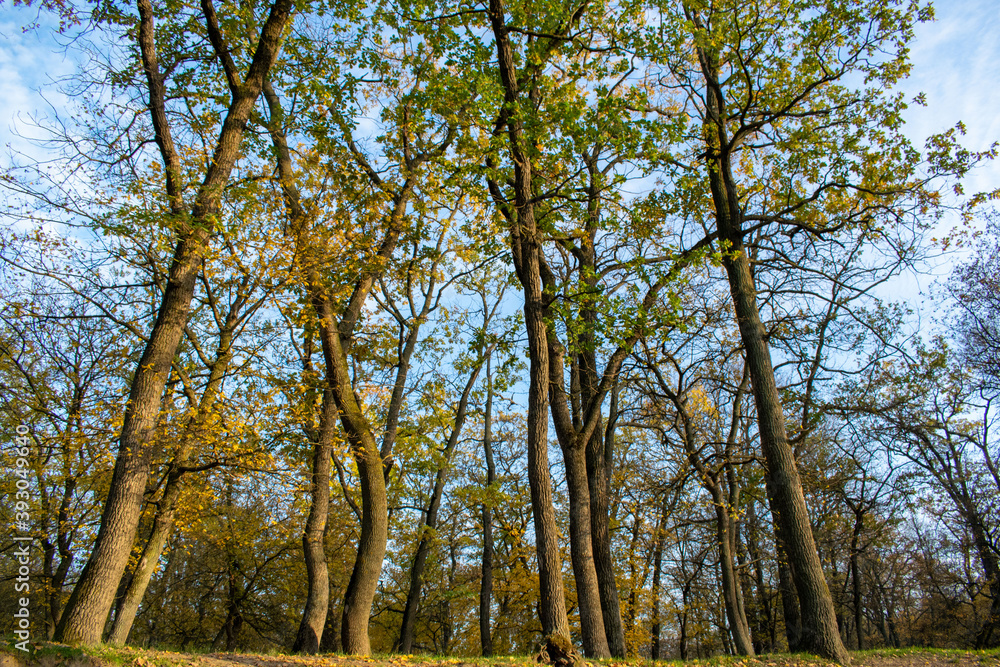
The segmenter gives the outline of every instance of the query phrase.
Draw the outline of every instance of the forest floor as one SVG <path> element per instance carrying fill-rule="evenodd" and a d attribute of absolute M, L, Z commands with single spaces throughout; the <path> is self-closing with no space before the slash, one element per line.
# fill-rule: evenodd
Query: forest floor
<path fill-rule="evenodd" d="M 532 667 L 538 664 L 533 657 L 466 658 L 394 655 L 365 657 L 355 657 L 338 655 L 304 656 L 272 654 L 200 653 L 185 653 L 143 649 L 100 647 L 80 649 L 56 644 L 43 643 L 35 647 L 35 651 L 28 656 L 7 646 L 0 647 L 0 667 L 236 667 Z M 1000 667 L 1000 651 L 974 651 L 931 649 L 881 649 L 852 653 L 853 667 Z M 644 659 L 587 661 L 589 667 L 826 667 L 832 663 L 821 658 L 804 654 L 771 654 L 752 658 L 721 656 L 708 659 L 681 661 L 653 661 Z"/>

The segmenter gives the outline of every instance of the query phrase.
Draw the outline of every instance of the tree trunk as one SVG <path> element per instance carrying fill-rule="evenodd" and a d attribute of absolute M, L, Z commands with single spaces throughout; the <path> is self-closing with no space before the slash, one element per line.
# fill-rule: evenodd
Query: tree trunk
<path fill-rule="evenodd" d="M 335 325 L 330 304 L 324 300 L 313 305 L 319 315 L 321 336 L 327 368 L 327 375 L 358 470 L 362 501 L 362 520 L 357 554 L 345 597 L 341 631 L 343 652 L 354 655 L 367 655 L 370 651 L 368 628 L 371 607 L 376 593 L 387 544 L 388 508 L 382 457 L 371 426 L 364 415 L 355 395 L 350 379 L 348 361 Z"/>
<path fill-rule="evenodd" d="M 637 581 L 637 575 L 636 553 L 639 542 L 640 533 L 643 521 L 637 509 L 634 515 L 629 548 L 629 582 L 628 603 L 624 621 L 624 629 L 628 636 L 632 638 L 635 628 L 638 611 L 638 593 L 639 585 Z M 628 655 L 635 655 L 637 651 L 635 646 L 631 644 L 627 648 Z"/>
<path fill-rule="evenodd" d="M 456 590 L 456 578 L 458 567 L 458 546 L 457 533 L 458 515 L 454 514 L 453 518 L 449 542 L 449 551 L 448 590 Z M 442 630 L 441 653 L 445 655 L 449 654 L 454 633 L 455 624 L 452 607 L 451 597 L 446 597 L 444 601 L 443 617 L 442 622 L 443 626 Z"/>
<path fill-rule="evenodd" d="M 325 538 L 330 502 L 331 461 L 336 417 L 336 406 L 331 389 L 327 388 L 323 393 L 319 430 L 314 444 L 310 490 L 311 505 L 302 540 L 308 583 L 307 600 L 292 649 L 294 653 L 316 654 L 319 650 L 326 622 L 329 605 L 329 574 L 325 552 Z"/>
<path fill-rule="evenodd" d="M 569 499 L 571 555 L 579 610 L 584 651 L 587 657 L 600 659 L 611 657 L 605 633 L 603 615 L 592 549 L 589 490 L 587 476 L 585 454 L 580 448 L 570 446 L 563 449 Z"/>
<path fill-rule="evenodd" d="M 479 620 L 481 652 L 484 657 L 493 656 L 494 650 L 491 627 L 491 610 L 493 583 L 493 567 L 494 547 L 491 510 L 492 496 L 488 496 L 487 501 L 482 504 L 483 542 L 479 604 Z M 492 494 L 493 486 L 496 480 L 496 472 L 492 440 L 492 415 L 493 389 L 490 357 L 487 357 L 487 394 L 484 419 L 483 447 L 487 470 L 486 482 L 488 493 Z"/>
<path fill-rule="evenodd" d="M 569 500 L 569 517 L 571 560 L 576 588 L 584 652 L 590 658 L 608 658 L 610 654 L 605 632 L 597 574 L 594 561 L 590 511 L 591 505 L 589 493 L 590 486 L 586 462 L 586 442 L 582 440 L 579 409 L 581 392 L 579 366 L 573 365 L 570 402 L 574 407 L 574 415 L 568 407 L 565 395 L 559 390 L 564 380 L 564 347 L 556 340 L 554 332 L 549 332 L 549 358 L 551 405 L 553 421 L 563 456 Z"/>
<path fill-rule="evenodd" d="M 726 503 L 718 492 L 715 499 L 716 521 L 716 535 L 719 548 L 720 564 L 724 604 L 729 625 L 735 647 L 735 652 L 742 655 L 753 656 L 754 651 L 749 629 L 742 607 L 739 601 L 738 580 L 734 564 L 735 560 L 732 548 L 731 528 L 731 520 Z"/>
<path fill-rule="evenodd" d="M 988 616 L 976 638 L 976 649 L 982 649 L 996 645 L 993 636 L 1000 623 L 1000 560 L 991 546 L 985 525 L 978 508 L 968 492 L 963 488 L 965 502 L 962 510 L 965 520 L 973 539 L 983 570 L 991 598 L 991 603 Z"/>
<path fill-rule="evenodd" d="M 765 487 L 773 523 L 776 555 L 778 568 L 778 585 L 782 606 L 782 615 L 785 627 L 785 634 L 789 652 L 799 652 L 803 650 L 802 640 L 800 608 L 794 582 L 795 576 L 793 565 L 788 556 L 783 525 L 778 518 L 778 512 L 774 499 L 773 483 L 769 475 L 765 470 Z"/>
<path fill-rule="evenodd" d="M 532 182 L 532 165 L 524 144 L 523 119 L 516 115 L 506 118 L 510 152 L 514 167 L 515 210 L 502 208 L 510 226 L 510 242 L 515 269 L 523 289 L 525 321 L 529 352 L 529 385 L 527 411 L 527 446 L 528 472 L 539 574 L 539 614 L 545 636 L 556 634 L 569 642 L 570 634 L 565 603 L 558 529 L 553 505 L 548 458 L 548 402 L 549 364 L 546 315 L 540 271 L 541 250 L 534 212 Z M 490 0 L 488 13 L 497 48 L 499 73 L 507 107 L 516 108 L 521 104 L 517 73 L 502 0 Z M 504 197 L 493 197 L 505 202 Z"/>
<path fill-rule="evenodd" d="M 802 611 L 802 645 L 820 655 L 847 665 L 851 660 L 841 642 L 832 601 L 815 545 L 807 509 L 794 459 L 784 428 L 784 419 L 764 330 L 755 301 L 756 296 L 748 261 L 740 239 L 723 261 L 728 273 L 738 321 L 750 371 L 762 446 L 773 485 L 775 506 L 787 541 L 784 546 L 795 569 L 795 585 Z"/>
<path fill-rule="evenodd" d="M 755 643 L 755 649 L 759 653 L 770 653 L 776 651 L 776 620 L 772 612 L 771 597 L 765 584 L 761 553 L 757 538 L 760 530 L 760 526 L 756 512 L 756 502 L 751 501 L 747 506 L 747 524 L 750 528 L 744 533 L 747 537 L 745 541 L 749 558 L 753 564 L 754 582 L 756 589 L 755 597 L 757 602 L 756 616 L 758 620 L 757 624 L 752 633 Z M 768 644 L 764 645 L 764 637 L 768 637 Z M 780 567 L 780 555 L 777 559 Z"/>
<path fill-rule="evenodd" d="M 57 515 L 56 544 L 52 545 L 47 536 L 43 540 L 43 568 L 45 579 L 48 584 L 47 595 L 46 636 L 51 640 L 59 623 L 62 612 L 62 593 L 65 580 L 74 559 L 74 553 L 70 548 L 72 537 L 69 519 L 69 513 L 72 499 L 77 486 L 77 479 L 68 476 L 65 483 Z M 53 569 L 54 556 L 57 550 L 60 556 L 60 564 Z"/>
<path fill-rule="evenodd" d="M 857 643 L 857 650 L 864 650 L 863 614 L 861 585 L 859 572 L 860 568 L 860 555 L 855 551 L 851 556 L 851 560 L 853 591 L 854 619 L 855 623 L 855 631 Z"/>
<path fill-rule="evenodd" d="M 653 566 L 653 576 L 651 592 L 652 603 L 651 618 L 651 658 L 657 661 L 660 657 L 661 624 L 660 599 L 661 577 L 663 554 L 665 539 L 665 521 L 666 507 L 661 509 L 661 516 L 658 522 L 654 539 Z"/>
<path fill-rule="evenodd" d="M 191 210 L 190 226 L 183 221 L 157 317 L 131 383 L 116 462 L 93 550 L 71 595 L 55 633 L 56 641 L 72 644 L 95 644 L 99 642 L 135 538 L 149 471 L 153 437 L 166 380 L 188 318 L 196 280 L 202 264 L 208 238 L 218 212 L 221 194 L 236 160 L 247 121 L 267 73 L 277 58 L 281 37 L 294 5 L 290 0 L 275 0 L 263 29 L 245 81 L 234 92 L 210 165 Z M 140 47 L 150 93 L 150 106 L 157 143 L 164 158 L 173 213 L 180 219 L 179 163 L 166 121 L 163 84 L 155 50 L 152 7 L 149 0 L 138 0 Z"/>
<path fill-rule="evenodd" d="M 152 576 L 158 565 L 160 557 L 172 531 L 177 502 L 182 488 L 181 475 L 176 473 L 176 467 L 169 475 L 153 524 L 152 531 L 143 551 L 142 555 L 130 580 L 120 605 L 116 612 L 113 625 L 107 641 L 111 644 L 122 645 L 126 643 L 140 605 Z"/>
<path fill-rule="evenodd" d="M 860 553 L 859 544 L 861 531 L 863 526 L 864 509 L 860 502 L 850 507 L 854 511 L 855 517 L 850 546 L 850 565 L 852 580 L 853 605 L 855 630 L 857 650 L 864 650 L 863 616 L 861 582 L 860 575 Z"/>
<path fill-rule="evenodd" d="M 607 641 L 612 657 L 624 658 L 626 654 L 624 627 L 615 573 L 609 524 L 609 491 L 613 467 L 615 430 L 618 414 L 618 386 L 616 382 L 612 391 L 607 425 L 602 435 L 600 426 L 595 430 L 587 449 L 587 463 L 591 509 L 590 513 L 594 560 L 598 579 L 600 598 Z"/>

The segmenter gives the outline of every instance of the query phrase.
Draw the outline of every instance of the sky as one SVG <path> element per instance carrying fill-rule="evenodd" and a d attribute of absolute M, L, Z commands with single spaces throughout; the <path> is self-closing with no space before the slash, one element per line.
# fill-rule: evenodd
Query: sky
<path fill-rule="evenodd" d="M 937 3 L 935 7 L 936 20 L 932 23 L 919 25 L 916 30 L 916 38 L 911 48 L 912 73 L 901 88 L 909 94 L 926 93 L 927 106 L 922 108 L 911 106 L 907 114 L 908 135 L 916 142 L 932 133 L 942 131 L 962 121 L 967 127 L 966 145 L 973 150 L 985 150 L 995 141 L 1000 141 L 1000 15 L 995 0 L 955 0 Z M 973 174 L 968 182 L 967 192 L 992 190 L 1000 187 L 1000 164 L 994 164 Z"/>
<path fill-rule="evenodd" d="M 0 0 L 0 144 L 4 151 L 4 157 L 0 159 L 0 165 L 9 165 L 6 155 L 9 147 L 17 151 L 37 154 L 37 150 L 21 136 L 41 136 L 30 125 L 30 117 L 50 110 L 46 99 L 56 104 L 61 98 L 50 85 L 57 78 L 74 72 L 74 63 L 61 52 L 58 44 L 47 31 L 23 31 L 22 26 L 35 20 L 38 12 L 21 7 L 13 7 Z"/>

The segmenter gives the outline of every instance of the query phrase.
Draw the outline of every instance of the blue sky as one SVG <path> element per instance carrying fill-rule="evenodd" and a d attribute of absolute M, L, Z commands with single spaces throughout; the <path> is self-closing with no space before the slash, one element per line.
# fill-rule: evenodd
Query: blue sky
<path fill-rule="evenodd" d="M 5 4 L 0 4 L 0 84 L 0 142 L 5 151 L 8 145 L 15 150 L 37 153 L 37 149 L 17 135 L 40 136 L 30 125 L 29 115 L 48 112 L 47 99 L 55 105 L 61 98 L 49 84 L 53 79 L 73 73 L 73 63 L 59 51 L 58 44 L 47 31 L 22 31 L 22 25 L 35 19 L 37 12 L 21 7 L 13 8 Z M 44 99 L 39 91 L 47 87 Z M 5 157 L 0 164 L 6 166 L 8 162 Z"/>
<path fill-rule="evenodd" d="M 960 0 L 953 2 L 940 2 L 935 5 L 936 22 L 917 26 L 915 43 L 911 46 L 912 73 L 902 88 L 908 93 L 925 92 L 928 106 L 922 108 L 910 106 L 907 116 L 908 133 L 916 142 L 931 133 L 941 131 L 961 121 L 967 126 L 966 145 L 975 150 L 985 150 L 992 142 L 1000 140 L 1000 14 L 995 0 Z M 1000 164 L 994 164 L 975 173 L 968 181 L 967 192 L 990 190 L 1000 187 Z"/>

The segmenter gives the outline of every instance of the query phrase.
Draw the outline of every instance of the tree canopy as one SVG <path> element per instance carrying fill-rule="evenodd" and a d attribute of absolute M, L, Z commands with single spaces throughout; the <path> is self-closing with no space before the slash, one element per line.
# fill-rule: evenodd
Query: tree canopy
<path fill-rule="evenodd" d="M 933 18 L 930 5 L 892 0 L 465 2 L 410 0 L 136 3 L 45 2 L 80 69 L 58 85 L 68 104 L 41 128 L 46 158 L 8 155 L 0 182 L 8 202 L 0 229 L 0 410 L 8 468 L 3 515 L 15 527 L 2 548 L 29 540 L 32 632 L 56 641 L 316 652 L 540 653 L 552 663 L 640 655 L 655 658 L 809 651 L 848 665 L 848 649 L 913 645 L 988 647 L 1000 644 L 1000 567 L 997 535 L 998 227 L 986 194 L 955 202 L 963 176 L 995 153 L 965 150 L 955 127 L 915 145 L 902 130 L 907 100 L 893 89 L 908 73 L 914 26 Z M 938 297 L 944 333 L 914 332 L 906 305 L 883 294 L 932 252 L 928 232 L 959 208 L 981 228 Z M 19 564 L 7 558 L 0 571 L 14 581 Z"/>

